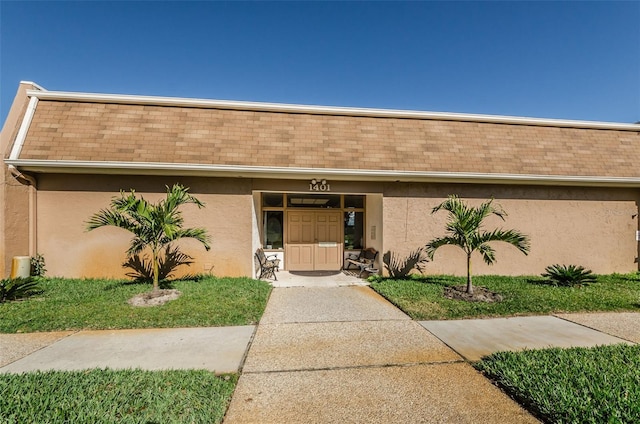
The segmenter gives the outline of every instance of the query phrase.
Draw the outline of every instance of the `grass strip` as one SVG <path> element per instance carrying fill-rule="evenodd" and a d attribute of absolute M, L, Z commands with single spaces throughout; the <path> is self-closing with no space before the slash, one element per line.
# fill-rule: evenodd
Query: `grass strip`
<path fill-rule="evenodd" d="M 516 352 L 500 352 L 489 356 L 474 365 L 526 408 L 545 422 L 554 423 L 640 423 L 640 346 L 622 344 L 592 348 L 550 349 Z"/>
<path fill-rule="evenodd" d="M 162 306 L 148 307 L 132 307 L 126 301 L 137 294 L 152 290 L 150 284 L 134 284 L 123 281 L 95 279 L 41 279 L 39 285 L 43 291 L 41 295 L 24 300 L 0 304 L 0 332 L 6 333 L 93 329 L 169 328 L 248 325 L 257 323 L 264 311 L 271 287 L 267 282 L 244 278 L 225 278 L 207 277 L 197 281 L 175 281 L 170 286 L 182 292 L 181 297 Z"/>
<path fill-rule="evenodd" d="M 372 283 L 371 287 L 416 320 L 432 320 L 527 315 L 536 315 L 566 312 L 626 311 L 640 311 L 640 276 L 636 274 L 623 275 L 619 274 L 597 276 L 597 282 L 580 287 L 559 287 L 550 285 L 541 277 L 474 276 L 474 285 L 485 287 L 504 296 L 504 301 L 495 303 L 471 302 L 447 299 L 442 295 L 445 287 L 465 284 L 465 277 L 441 276 L 429 276 L 418 279 L 398 280 L 387 279 Z"/>
<path fill-rule="evenodd" d="M 55 371 L 0 375 L 0 421 L 8 424 L 29 422 L 52 423 L 221 423 L 237 381 L 237 375 L 216 376 L 208 371 L 153 371 L 131 370 L 117 371 L 108 369 L 69 372 Z"/>

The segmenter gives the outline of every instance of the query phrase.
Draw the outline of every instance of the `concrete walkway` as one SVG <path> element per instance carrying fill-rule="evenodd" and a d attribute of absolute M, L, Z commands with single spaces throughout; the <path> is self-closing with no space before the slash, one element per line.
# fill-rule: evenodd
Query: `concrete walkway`
<path fill-rule="evenodd" d="M 407 422 L 460 423 L 532 423 L 537 421 L 483 377 L 468 362 L 497 351 L 542 348 L 552 346 L 591 346 L 615 343 L 640 343 L 640 313 L 560 314 L 556 316 L 543 316 L 469 320 L 415 322 L 368 287 L 330 281 L 331 276 L 322 284 L 317 280 L 307 288 L 295 282 L 274 289 L 259 326 L 211 328 L 92 331 L 20 334 L 0 334 L 0 372 L 23 372 L 41 369 L 132 368 L 155 369 L 207 369 L 218 373 L 243 371 L 224 423 L 403 423 Z"/>
<path fill-rule="evenodd" d="M 225 424 L 248 423 L 395 423 L 420 422 L 463 423 L 535 423 L 535 419 L 478 373 L 455 352 L 368 287 L 306 288 L 275 288 L 248 354 L 244 368 L 225 420 Z"/>

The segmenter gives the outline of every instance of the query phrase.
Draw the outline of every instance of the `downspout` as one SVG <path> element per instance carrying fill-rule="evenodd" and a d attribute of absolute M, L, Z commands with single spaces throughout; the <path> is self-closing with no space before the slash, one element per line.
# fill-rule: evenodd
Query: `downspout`
<path fill-rule="evenodd" d="M 13 165 L 9 165 L 8 168 L 11 174 L 20 182 L 25 182 L 29 187 L 29 210 L 28 214 L 29 228 L 29 235 L 28 239 L 29 247 L 29 257 L 35 257 L 37 253 L 37 180 L 32 176 L 23 174 Z"/>
<path fill-rule="evenodd" d="M 20 183 L 29 185 L 29 206 L 28 217 L 29 237 L 28 235 L 29 256 L 34 257 L 37 253 L 37 181 L 33 176 L 23 174 L 13 165 L 7 165 L 10 172 Z M 19 158 L 22 149 L 30 126 L 38 104 L 38 99 L 34 94 L 30 99 L 22 122 L 8 158 L 14 160 Z"/>

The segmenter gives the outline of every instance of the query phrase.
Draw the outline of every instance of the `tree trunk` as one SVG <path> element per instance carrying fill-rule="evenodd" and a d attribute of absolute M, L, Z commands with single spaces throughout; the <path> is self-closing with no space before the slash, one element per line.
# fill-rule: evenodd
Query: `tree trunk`
<path fill-rule="evenodd" d="M 466 293 L 471 294 L 473 294 L 473 290 L 471 272 L 471 253 L 467 253 L 467 282 Z"/>
<path fill-rule="evenodd" d="M 159 283 L 158 276 L 159 272 L 158 259 L 158 253 L 156 249 L 153 249 L 153 291 L 155 292 L 159 291 Z"/>

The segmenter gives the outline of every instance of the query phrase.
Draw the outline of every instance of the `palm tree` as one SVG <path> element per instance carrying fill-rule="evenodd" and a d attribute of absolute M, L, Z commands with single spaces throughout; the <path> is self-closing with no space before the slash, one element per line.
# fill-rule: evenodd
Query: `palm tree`
<path fill-rule="evenodd" d="M 495 263 L 495 251 L 488 243 L 498 241 L 509 243 L 527 255 L 530 248 L 529 237 L 515 230 L 507 230 L 499 229 L 492 231 L 486 231 L 482 229 L 483 220 L 491 215 L 499 216 L 503 221 L 506 214 L 499 205 L 493 205 L 493 199 L 489 200 L 474 208 L 467 205 L 455 195 L 450 195 L 446 200 L 432 209 L 432 214 L 445 209 L 449 214 L 449 219 L 446 226 L 447 236 L 432 239 L 426 246 L 425 251 L 432 260 L 436 250 L 441 246 L 452 245 L 460 247 L 467 254 L 467 280 L 466 293 L 473 294 L 471 271 L 471 261 L 472 253 L 477 250 L 482 256 L 485 262 L 489 265 Z"/>
<path fill-rule="evenodd" d="M 161 200 L 156 204 L 149 203 L 142 197 L 137 197 L 134 190 L 127 194 L 122 190 L 119 196 L 112 199 L 110 208 L 101 210 L 92 216 L 87 223 L 87 229 L 90 231 L 103 226 L 114 226 L 127 230 L 134 235 L 127 253 L 129 257 L 138 254 L 147 247 L 151 250 L 153 270 L 153 291 L 159 291 L 158 271 L 159 267 L 159 255 L 162 248 L 181 238 L 192 238 L 201 242 L 207 251 L 210 250 L 209 237 L 205 229 L 199 228 L 182 228 L 184 221 L 178 208 L 182 205 L 192 203 L 200 208 L 204 206 L 200 201 L 188 193 L 188 189 L 179 184 L 175 184 L 172 188 L 167 187 L 166 199 Z"/>

